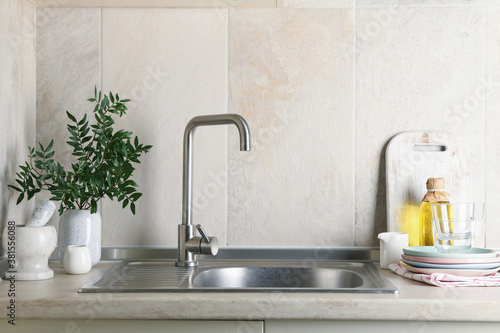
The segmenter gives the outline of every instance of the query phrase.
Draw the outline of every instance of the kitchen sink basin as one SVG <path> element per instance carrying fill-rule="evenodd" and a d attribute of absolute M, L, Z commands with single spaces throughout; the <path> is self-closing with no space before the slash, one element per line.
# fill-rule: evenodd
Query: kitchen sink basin
<path fill-rule="evenodd" d="M 380 273 L 372 262 L 316 261 L 241 260 L 237 261 L 225 260 L 214 260 L 200 261 L 200 265 L 196 267 L 177 267 L 174 260 L 160 260 L 156 261 L 126 261 L 118 264 L 80 288 L 79 292 L 87 293 L 94 292 L 116 292 L 120 293 L 137 292 L 271 292 L 275 291 L 286 292 L 321 292 L 344 293 L 397 293 L 397 289 L 384 277 Z"/>
<path fill-rule="evenodd" d="M 345 269 L 327 268 L 323 267 L 319 268 L 287 267 L 227 267 L 221 268 L 208 269 L 199 273 L 194 277 L 193 284 L 198 287 L 219 288 L 239 288 L 243 289 L 248 288 L 299 288 L 306 289 L 310 288 L 329 289 L 340 289 L 357 288 L 363 286 L 363 278 L 356 273 Z"/>

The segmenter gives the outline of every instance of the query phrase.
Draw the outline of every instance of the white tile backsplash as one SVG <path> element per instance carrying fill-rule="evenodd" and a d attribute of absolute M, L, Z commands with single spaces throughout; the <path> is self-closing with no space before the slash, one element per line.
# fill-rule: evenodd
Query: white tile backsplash
<path fill-rule="evenodd" d="M 103 243 L 107 245 L 175 245 L 177 241 L 177 225 L 181 223 L 182 213 L 182 148 L 184 128 L 191 118 L 200 114 L 227 113 L 227 10 L 187 9 L 172 10 L 166 9 L 106 9 L 102 11 L 103 23 L 103 88 L 119 92 L 121 97 L 128 97 L 134 100 L 127 115 L 116 124 L 132 131 L 144 143 L 153 145 L 151 152 L 142 158 L 142 163 L 137 168 L 136 179 L 143 194 L 134 217 L 128 209 L 122 211 L 121 203 L 105 201 L 103 205 Z M 208 232 L 219 237 L 221 245 L 225 245 L 227 216 L 227 126 L 198 128 L 194 137 L 193 223 L 201 223 Z M 221 175 L 221 184 L 213 180 L 211 175 Z"/>
<path fill-rule="evenodd" d="M 66 110 L 79 119 L 86 113 L 92 112 L 94 105 L 86 100 L 94 95 L 94 86 L 100 86 L 101 78 L 101 9 L 38 8 L 36 12 L 37 28 L 36 59 L 36 103 L 37 107 L 36 118 L 37 129 L 36 134 L 36 140 L 46 146 L 54 139 L 54 159 L 68 168 L 70 167 L 72 147 L 67 144 L 70 135 L 67 129 L 68 120 Z M 57 212 L 52 216 L 51 221 L 57 228 L 59 216 Z M 43 193 L 38 196 L 50 197 L 48 193 Z"/>
<path fill-rule="evenodd" d="M 20 224 L 26 223 L 34 203 L 25 201 L 16 207 L 17 192 L 7 188 L 7 184 L 15 184 L 16 173 L 20 170 L 16 167 L 25 161 L 28 153 L 27 146 L 33 146 L 35 142 L 36 125 L 35 90 L 36 85 L 35 66 L 35 9 L 28 1 L 12 0 L 2 0 L 0 4 L 0 111 L 1 117 L 0 125 L 0 235 L 7 220 L 13 220 Z M 0 245 L 0 256 L 2 251 Z"/>
<path fill-rule="evenodd" d="M 486 245 L 491 246 L 500 247 L 500 224 L 496 221 L 498 216 L 500 216 L 500 205 L 498 205 L 500 198 L 500 133 L 498 129 L 500 125 L 500 7 L 491 8 L 487 13 L 486 56 L 486 82 L 485 87 L 487 92 L 486 115 L 485 134 L 486 132 L 485 148 L 486 156 L 485 161 L 486 177 L 485 175 L 486 199 Z"/>
<path fill-rule="evenodd" d="M 471 164 L 472 198 L 477 201 L 484 201 L 484 189 L 485 99 L 477 98 L 474 93 L 484 77 L 484 45 L 485 22 L 483 8 L 413 8 L 402 7 L 389 9 L 382 13 L 377 9 L 357 9 L 356 117 L 356 245 L 371 245 L 375 234 L 386 230 L 385 187 L 385 148 L 391 137 L 403 131 L 416 130 L 439 130 L 453 133 L 460 136 L 468 143 L 472 160 Z M 386 18 L 382 22 L 375 19 L 382 14 Z"/>
<path fill-rule="evenodd" d="M 289 7 L 324 7 L 320 8 L 243 9 L 67 9 L 37 8 L 37 139 L 66 135 L 66 123 L 57 119 L 65 109 L 86 110 L 85 100 L 97 85 L 133 99 L 129 114 L 117 124 L 133 131 L 143 142 L 155 145 L 137 170 L 136 179 L 144 193 L 135 217 L 117 203 L 103 202 L 103 245 L 176 245 L 177 226 L 181 219 L 182 134 L 187 121 L 195 115 L 232 112 L 241 114 L 248 120 L 252 134 L 253 152 L 239 152 L 237 130 L 231 127 L 200 128 L 195 135 L 195 223 L 202 223 L 210 234 L 219 236 L 222 245 L 241 246 L 304 246 L 377 245 L 376 234 L 385 229 L 385 145 L 393 135 L 406 130 L 446 130 L 462 136 L 470 145 L 472 160 L 473 198 L 484 199 L 486 173 L 486 203 L 494 212 L 499 163 L 496 158 L 498 93 L 484 98 L 475 96 L 486 78 L 499 79 L 499 10 L 469 1 L 442 1 L 433 6 L 424 1 L 401 1 L 392 6 L 366 1 L 337 1 L 348 8 L 330 8 L 321 1 L 285 1 Z M 500 229 L 492 227 L 487 245 L 500 247 Z M 42 14 L 52 19 L 42 21 Z"/>
<path fill-rule="evenodd" d="M 353 11 L 348 9 L 324 9 L 320 10 L 231 10 L 229 18 L 229 111 L 241 113 L 250 123 L 254 148 L 249 154 L 236 151 L 236 145 L 230 139 L 229 172 L 229 219 L 228 232 L 230 245 L 289 245 L 306 246 L 351 245 L 353 240 L 354 178 L 353 161 L 354 122 L 353 115 L 353 57 L 344 57 L 353 47 Z"/>

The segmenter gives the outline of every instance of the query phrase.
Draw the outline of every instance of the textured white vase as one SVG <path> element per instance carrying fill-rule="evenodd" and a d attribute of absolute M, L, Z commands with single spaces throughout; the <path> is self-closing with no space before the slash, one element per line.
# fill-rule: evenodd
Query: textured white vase
<path fill-rule="evenodd" d="M 51 226 L 35 227 L 16 226 L 15 231 L 11 231 L 12 242 L 15 244 L 15 263 L 14 268 L 8 269 L 14 273 L 6 272 L 5 277 L 9 278 L 13 277 L 17 280 L 38 280 L 49 279 L 54 276 L 54 271 L 48 267 L 48 259 L 55 248 L 57 239 L 55 227 Z M 8 229 L 4 228 L 2 242 L 4 250 L 7 252 L 8 244 Z"/>
<path fill-rule="evenodd" d="M 62 264 L 67 247 L 70 245 L 86 245 L 89 249 L 92 261 L 92 265 L 96 265 L 100 261 L 101 253 L 101 218 L 99 213 L 90 214 L 90 210 L 65 210 L 59 219 L 58 252 L 59 260 Z"/>

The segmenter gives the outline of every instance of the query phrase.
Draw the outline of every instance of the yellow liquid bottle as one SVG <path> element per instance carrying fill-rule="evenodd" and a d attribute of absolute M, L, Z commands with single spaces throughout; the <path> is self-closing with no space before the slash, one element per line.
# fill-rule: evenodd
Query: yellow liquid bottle
<path fill-rule="evenodd" d="M 432 218 L 431 204 L 436 203 L 448 203 L 448 193 L 444 191 L 445 185 L 445 178 L 429 178 L 426 184 L 427 188 L 427 192 L 422 201 L 420 206 L 419 219 L 420 236 L 419 243 L 420 246 L 434 246 L 434 241 L 432 223 L 433 216 Z"/>
<path fill-rule="evenodd" d="M 416 204 L 408 202 L 403 205 L 401 209 L 400 225 L 399 230 L 409 235 L 409 246 L 419 246 L 420 244 L 421 231 L 419 217 L 419 211 L 420 207 Z"/>

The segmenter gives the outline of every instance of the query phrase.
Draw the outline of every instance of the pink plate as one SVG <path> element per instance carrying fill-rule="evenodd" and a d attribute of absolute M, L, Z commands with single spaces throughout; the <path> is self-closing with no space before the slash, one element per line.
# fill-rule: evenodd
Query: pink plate
<path fill-rule="evenodd" d="M 444 264 L 444 265 L 448 264 L 452 265 L 459 264 L 472 264 L 495 263 L 500 263 L 500 256 L 484 258 L 448 258 L 426 257 L 412 256 L 401 254 L 402 259 L 407 260 L 418 262 L 436 264 Z"/>
<path fill-rule="evenodd" d="M 442 269 L 420 268 L 411 266 L 401 262 L 399 263 L 406 269 L 411 272 L 421 274 L 427 274 L 429 275 L 435 273 L 444 274 L 448 274 L 457 276 L 470 277 L 476 277 L 490 275 L 497 272 L 498 268 L 487 270 L 482 270 L 460 269 Z"/>

